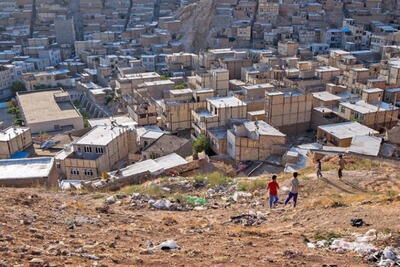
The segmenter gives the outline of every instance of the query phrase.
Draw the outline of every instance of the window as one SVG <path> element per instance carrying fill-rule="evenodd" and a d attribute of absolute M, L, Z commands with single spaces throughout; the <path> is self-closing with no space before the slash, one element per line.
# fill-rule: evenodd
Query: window
<path fill-rule="evenodd" d="M 93 170 L 89 169 L 85 169 L 84 172 L 85 176 L 93 176 Z"/>
<path fill-rule="evenodd" d="M 79 170 L 77 169 L 71 169 L 71 174 L 74 175 L 79 175 Z"/>
<path fill-rule="evenodd" d="M 96 147 L 95 151 L 96 151 L 97 154 L 103 154 L 104 152 L 103 148 L 101 147 Z"/>
<path fill-rule="evenodd" d="M 92 152 L 92 148 L 88 146 L 85 146 L 84 148 L 84 152 L 89 153 L 91 153 Z"/>
<path fill-rule="evenodd" d="M 340 111 L 341 113 L 345 113 L 345 108 L 342 106 Z"/>

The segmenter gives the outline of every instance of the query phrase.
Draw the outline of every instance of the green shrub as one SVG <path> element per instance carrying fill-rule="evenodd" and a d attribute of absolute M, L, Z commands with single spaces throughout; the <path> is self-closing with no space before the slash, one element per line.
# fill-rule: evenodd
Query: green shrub
<path fill-rule="evenodd" d="M 204 151 L 207 154 L 211 154 L 212 152 L 210 144 L 206 136 L 204 135 L 200 135 L 193 143 L 192 147 L 193 153 L 199 153 Z"/>
<path fill-rule="evenodd" d="M 239 191 L 243 191 L 254 192 L 254 191 L 267 188 L 267 181 L 264 179 L 257 179 L 253 180 L 250 180 L 242 181 L 238 183 L 238 189 Z"/>
<path fill-rule="evenodd" d="M 212 187 L 225 186 L 233 182 L 233 181 L 231 178 L 227 177 L 222 174 L 218 172 L 214 172 L 208 175 L 207 176 L 207 181 L 209 186 Z"/>

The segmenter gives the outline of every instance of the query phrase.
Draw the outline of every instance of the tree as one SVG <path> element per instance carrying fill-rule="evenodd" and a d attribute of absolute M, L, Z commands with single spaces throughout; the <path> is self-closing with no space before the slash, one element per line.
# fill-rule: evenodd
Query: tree
<path fill-rule="evenodd" d="M 12 83 L 11 87 L 15 95 L 18 92 L 26 91 L 26 88 L 24 83 L 20 81 L 16 81 Z"/>
<path fill-rule="evenodd" d="M 199 153 L 204 151 L 207 154 L 211 154 L 212 152 L 210 144 L 208 140 L 205 135 L 200 135 L 193 143 L 192 147 L 193 153 Z"/>
<path fill-rule="evenodd" d="M 106 95 L 105 98 L 105 105 L 108 105 L 114 98 L 114 96 L 112 95 Z"/>
<path fill-rule="evenodd" d="M 175 87 L 175 89 L 183 89 L 187 88 L 185 84 L 183 83 L 179 83 L 181 84 L 177 84 Z"/>

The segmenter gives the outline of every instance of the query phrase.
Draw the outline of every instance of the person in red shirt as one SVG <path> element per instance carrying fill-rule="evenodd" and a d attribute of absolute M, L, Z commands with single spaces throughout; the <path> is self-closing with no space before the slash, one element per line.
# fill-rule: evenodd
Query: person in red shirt
<path fill-rule="evenodd" d="M 278 195 L 279 184 L 276 182 L 277 176 L 275 175 L 272 176 L 272 181 L 268 183 L 267 190 L 269 190 L 269 204 L 270 208 L 271 208 L 275 207 L 278 203 L 279 200 Z"/>

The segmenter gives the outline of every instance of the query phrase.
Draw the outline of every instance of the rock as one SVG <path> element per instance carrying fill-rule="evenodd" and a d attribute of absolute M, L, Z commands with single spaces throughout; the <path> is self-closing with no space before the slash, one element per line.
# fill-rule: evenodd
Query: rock
<path fill-rule="evenodd" d="M 151 248 L 147 249 L 145 249 L 140 252 L 141 255 L 150 255 L 155 253 L 155 250 Z"/>
<path fill-rule="evenodd" d="M 112 204 L 116 203 L 117 200 L 115 196 L 110 196 L 105 199 L 105 203 L 108 205 L 112 205 Z"/>
<path fill-rule="evenodd" d="M 44 235 L 39 233 L 37 233 L 33 236 L 37 239 L 39 239 L 43 240 L 44 239 Z"/>
<path fill-rule="evenodd" d="M 36 267 L 41 267 L 46 265 L 46 262 L 42 259 L 38 258 L 34 258 L 29 261 L 29 266 Z"/>
<path fill-rule="evenodd" d="M 110 208 L 109 205 L 105 204 L 105 205 L 98 207 L 96 207 L 96 211 L 100 213 L 108 213 Z"/>

